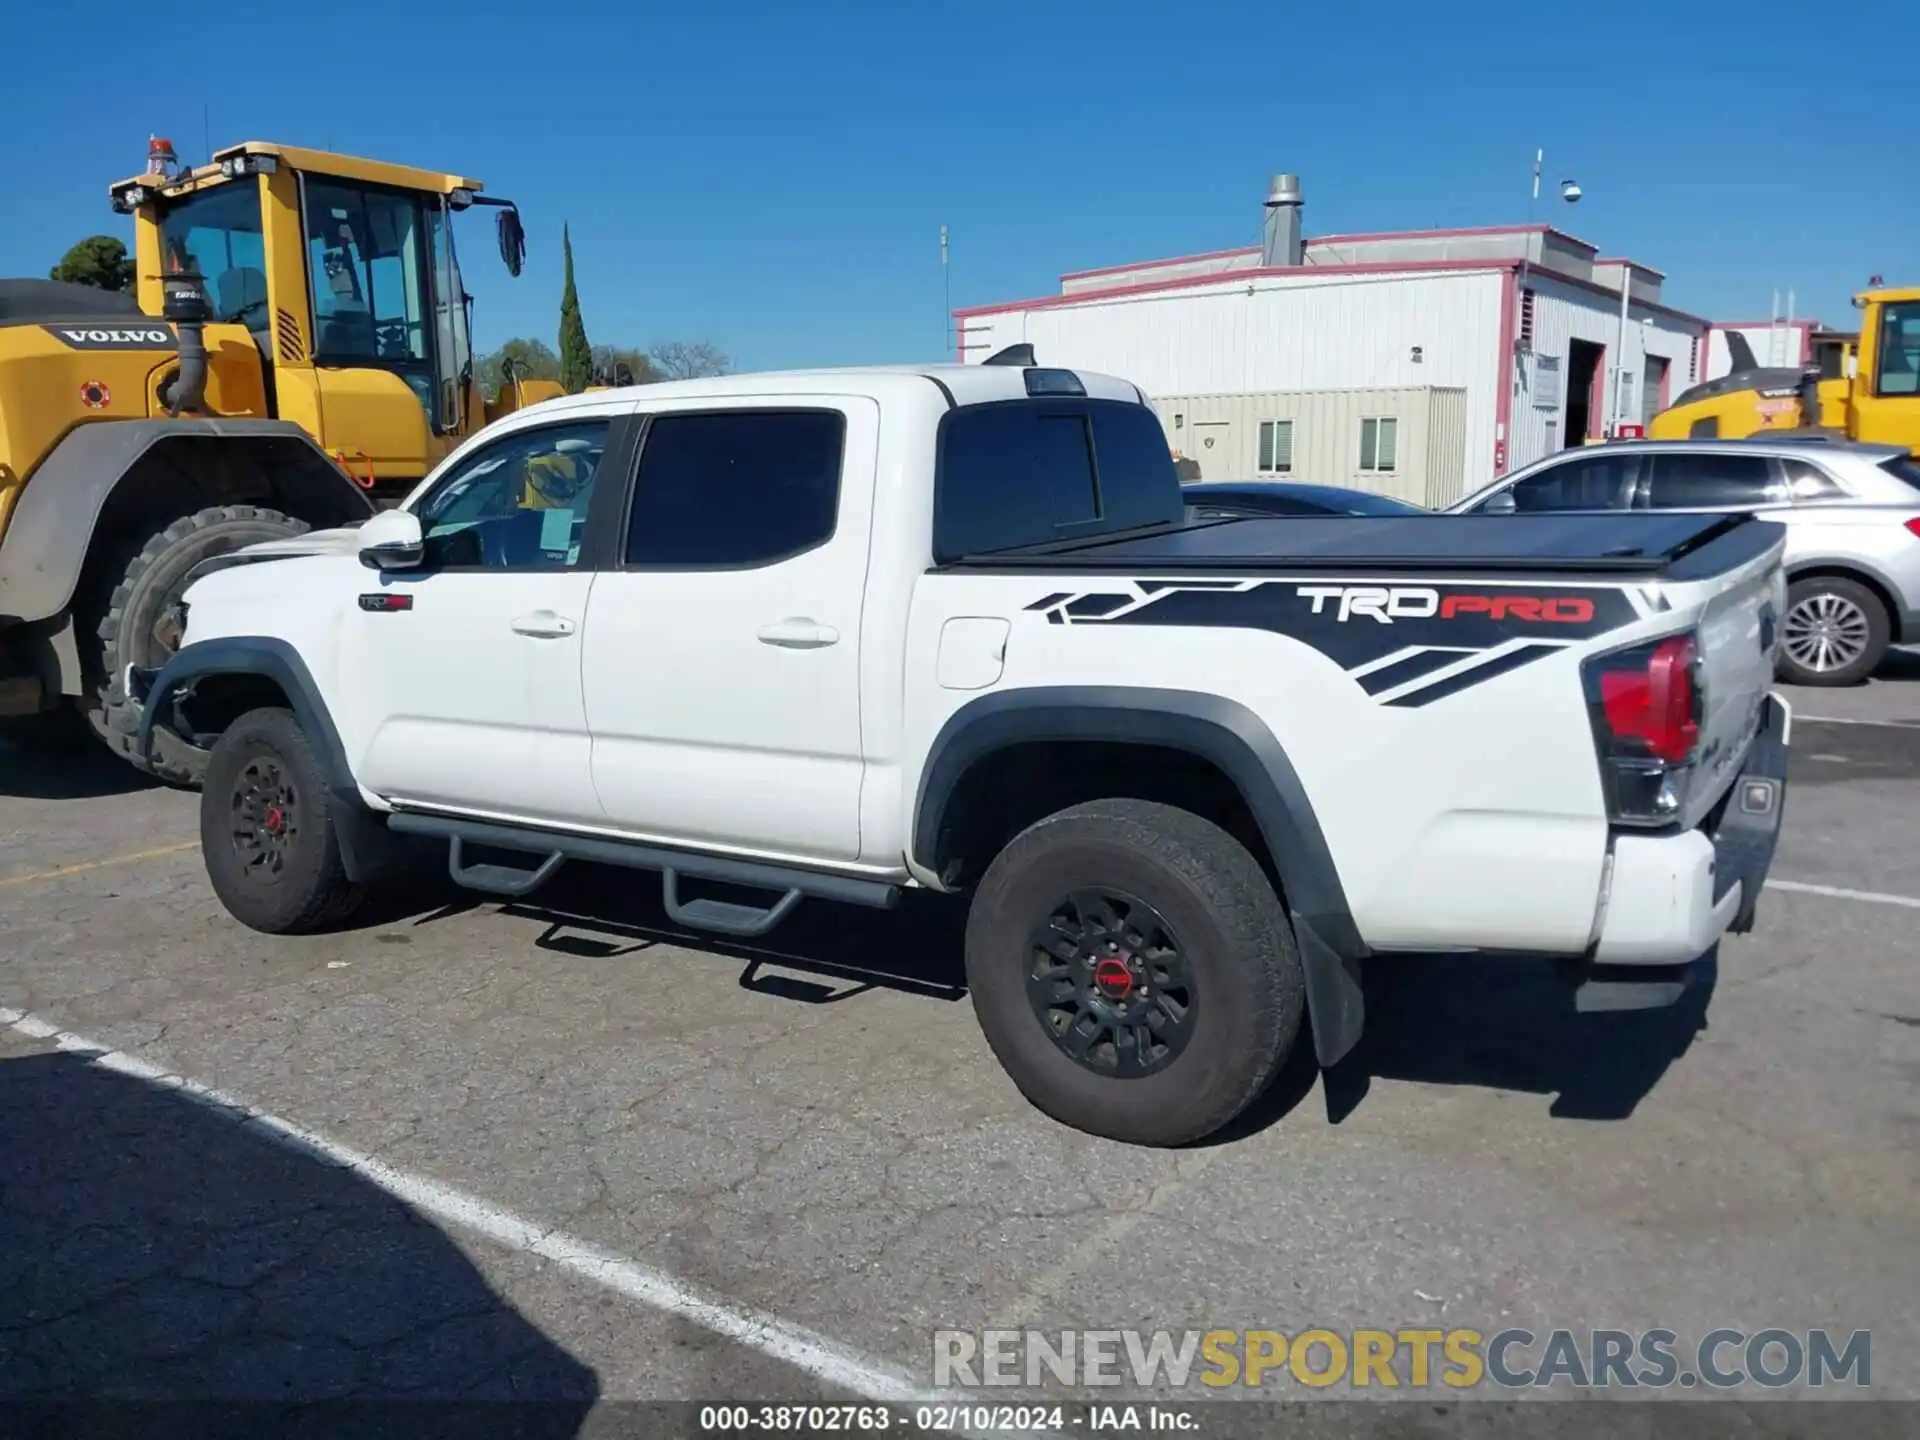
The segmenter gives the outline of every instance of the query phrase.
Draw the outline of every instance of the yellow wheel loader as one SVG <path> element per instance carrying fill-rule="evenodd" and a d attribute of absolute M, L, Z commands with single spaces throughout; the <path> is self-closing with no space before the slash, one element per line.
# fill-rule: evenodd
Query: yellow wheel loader
<path fill-rule="evenodd" d="M 454 216 L 473 207 L 494 207 L 501 260 L 518 276 L 526 247 L 517 209 L 469 178 L 291 146 L 250 142 L 217 152 L 206 166 L 182 168 L 167 141 L 151 141 L 146 172 L 109 187 L 113 209 L 134 218 L 136 294 L 124 295 L 49 281 L 0 281 L 0 733 L 18 742 L 93 734 L 131 759 L 124 688 L 128 667 L 161 665 L 179 642 L 178 598 L 197 564 L 242 545 L 356 522 L 403 495 L 447 453 L 494 417 L 561 392 L 557 383 L 512 378 L 489 403 L 474 381 L 469 308 L 454 244 Z M 187 757 L 162 753 L 149 768 L 176 784 L 198 779 Z"/>
<path fill-rule="evenodd" d="M 1742 336 L 1727 332 L 1735 367 L 1730 374 L 1689 389 L 1649 422 L 1649 439 L 1802 435 L 1903 446 L 1920 456 L 1920 287 L 1866 290 L 1854 298 L 1863 320 L 1857 337 L 1824 332 L 1815 337 L 1814 364 L 1804 369 L 1759 366 Z"/>

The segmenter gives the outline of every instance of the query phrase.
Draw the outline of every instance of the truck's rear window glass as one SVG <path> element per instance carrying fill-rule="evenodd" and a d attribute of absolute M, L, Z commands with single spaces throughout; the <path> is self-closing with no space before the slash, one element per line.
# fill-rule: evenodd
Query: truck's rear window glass
<path fill-rule="evenodd" d="M 732 568 L 766 565 L 795 555 L 828 541 L 836 529 L 845 419 L 837 410 L 711 412 L 658 415 L 651 420 L 644 439 L 624 552 L 628 565 Z"/>
<path fill-rule="evenodd" d="M 1168 444 L 1158 420 L 1146 406 L 1113 401 L 1050 399 L 1015 401 L 965 407 L 949 413 L 942 422 L 939 448 L 934 551 L 940 561 L 1068 539 L 1087 538 L 1157 523 L 1180 523 L 1185 509 Z"/>

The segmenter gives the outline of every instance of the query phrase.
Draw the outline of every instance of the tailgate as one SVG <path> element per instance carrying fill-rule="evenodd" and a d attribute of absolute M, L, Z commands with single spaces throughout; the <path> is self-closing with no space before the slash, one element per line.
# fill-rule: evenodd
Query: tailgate
<path fill-rule="evenodd" d="M 1699 606 L 1695 628 L 1699 654 L 1699 680 L 1703 701 L 1696 778 L 1689 790 L 1684 826 L 1698 825 L 1731 784 L 1762 723 L 1765 699 L 1772 687 L 1780 621 L 1786 606 L 1786 580 L 1781 564 L 1785 534 L 1763 553 L 1717 576 L 1692 579 L 1668 595 L 1677 608 Z"/>

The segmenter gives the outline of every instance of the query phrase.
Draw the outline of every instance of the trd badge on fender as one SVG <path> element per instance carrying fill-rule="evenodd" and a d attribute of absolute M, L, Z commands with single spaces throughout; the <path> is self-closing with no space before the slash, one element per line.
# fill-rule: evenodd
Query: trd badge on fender
<path fill-rule="evenodd" d="M 413 603 L 413 596 L 405 594 L 366 593 L 358 596 L 359 607 L 368 612 L 395 612 L 411 610 Z"/>

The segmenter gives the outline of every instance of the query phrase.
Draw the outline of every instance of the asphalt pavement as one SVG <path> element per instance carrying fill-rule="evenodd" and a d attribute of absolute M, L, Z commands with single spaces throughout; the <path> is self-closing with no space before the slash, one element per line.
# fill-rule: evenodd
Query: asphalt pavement
<path fill-rule="evenodd" d="M 212 899 L 195 845 L 197 797 L 144 783 L 105 757 L 51 765 L 0 754 L 0 1397 L 540 1399 L 536 1433 L 577 1434 L 621 1402 L 925 1395 L 936 1329 L 1553 1328 L 1871 1330 L 1874 1397 L 1920 1398 L 1920 656 L 1901 654 L 1859 690 L 1797 692 L 1786 828 L 1755 932 L 1722 945 L 1713 979 L 1671 1012 L 1579 1016 L 1547 967 L 1516 959 L 1408 958 L 1369 966 L 1367 1039 L 1330 1078 L 1298 1062 L 1232 1134 L 1180 1153 L 1131 1149 L 1064 1130 L 1029 1109 L 991 1058 L 964 998 L 958 909 L 929 901 L 886 914 L 812 906 L 755 946 L 715 943 L 673 929 L 647 876 L 576 867 L 532 901 L 496 904 L 423 879 L 341 935 L 273 941 L 239 928 Z"/>

